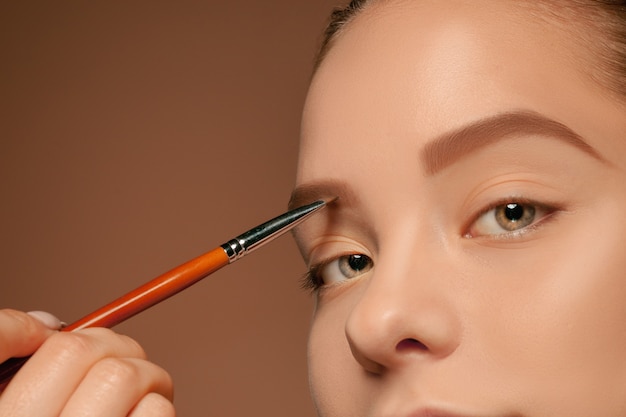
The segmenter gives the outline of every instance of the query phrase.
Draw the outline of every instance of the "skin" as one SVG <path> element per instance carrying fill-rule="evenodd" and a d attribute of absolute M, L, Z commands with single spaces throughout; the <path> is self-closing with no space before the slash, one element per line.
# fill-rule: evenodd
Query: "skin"
<path fill-rule="evenodd" d="M 0 397 L 0 416 L 97 417 L 141 417 L 146 416 L 171 417 L 175 415 L 172 403 L 172 380 L 164 370 L 146 360 L 145 353 L 134 340 L 106 329 L 95 328 L 69 333 L 59 333 L 60 322 L 52 317 L 39 314 L 33 315 L 9 309 L 0 310 L 0 362 L 12 357 L 34 354 L 10 382 Z"/>
<path fill-rule="evenodd" d="M 359 14 L 339 37 L 313 78 L 304 112 L 295 204 L 316 198 L 339 195 L 339 199 L 296 231 L 296 239 L 308 265 L 324 264 L 315 276 L 325 282 L 315 293 L 317 302 L 310 334 L 309 359 L 311 389 L 320 416 L 401 417 L 496 416 L 559 417 L 626 416 L 626 259 L 623 248 L 626 241 L 626 106 L 587 73 L 593 56 L 557 25 L 550 25 L 514 1 L 378 2 Z M 423 153 L 434 141 L 467 125 L 510 112 L 553 120 L 589 145 L 589 149 L 567 140 L 563 132 L 527 129 L 523 120 L 506 135 L 491 126 L 482 136 L 458 139 L 481 144 L 466 152 L 442 151 L 457 156 L 434 170 Z M 509 232 L 495 221 L 493 206 L 519 201 L 536 210 L 530 224 Z M 366 254 L 373 262 L 360 270 L 345 268 L 347 254 Z"/>

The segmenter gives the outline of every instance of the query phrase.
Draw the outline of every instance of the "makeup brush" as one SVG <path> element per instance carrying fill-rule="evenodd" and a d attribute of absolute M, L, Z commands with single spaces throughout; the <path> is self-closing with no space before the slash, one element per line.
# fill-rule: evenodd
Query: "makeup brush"
<path fill-rule="evenodd" d="M 326 205 L 326 201 L 320 200 L 310 204 L 291 210 L 244 233 L 208 252 L 170 270 L 62 329 L 62 331 L 72 331 L 90 327 L 112 327 L 170 297 L 225 266 L 232 263 L 295 227 L 316 212 Z M 0 364 L 0 391 L 1 393 L 14 375 L 29 358 L 11 358 Z"/>

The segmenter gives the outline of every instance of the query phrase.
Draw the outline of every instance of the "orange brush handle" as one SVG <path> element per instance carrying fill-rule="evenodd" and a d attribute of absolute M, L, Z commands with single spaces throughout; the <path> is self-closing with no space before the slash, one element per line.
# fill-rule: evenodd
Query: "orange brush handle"
<path fill-rule="evenodd" d="M 150 307 L 172 296 L 221 268 L 229 263 L 229 258 L 220 246 L 211 251 L 189 261 L 159 276 L 64 328 L 63 331 L 71 331 L 89 327 L 112 327 Z"/>
<path fill-rule="evenodd" d="M 62 331 L 71 331 L 91 327 L 112 327 L 185 289 L 208 275 L 229 264 L 229 258 L 222 247 L 218 247 L 159 276 L 64 328 Z M 0 364 L 0 393 L 29 358 L 23 357 L 21 358 L 11 358 Z"/>

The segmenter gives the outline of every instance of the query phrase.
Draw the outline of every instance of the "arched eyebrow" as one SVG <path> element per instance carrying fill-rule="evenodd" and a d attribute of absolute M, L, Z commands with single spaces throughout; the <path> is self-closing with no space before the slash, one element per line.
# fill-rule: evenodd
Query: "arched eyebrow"
<path fill-rule="evenodd" d="M 482 119 L 445 133 L 426 144 L 420 153 L 423 170 L 428 175 L 433 175 L 472 153 L 507 138 L 537 135 L 561 141 L 582 151 L 595 159 L 609 165 L 609 162 L 580 136 L 567 126 L 537 113 L 528 111 L 513 111 Z M 346 183 L 342 181 L 329 179 L 316 181 L 297 186 L 292 193 L 288 205 L 289 210 L 296 208 L 320 199 L 331 199 L 337 197 L 341 206 L 352 206 L 358 203 L 358 197 L 352 188 Z"/>
<path fill-rule="evenodd" d="M 562 141 L 577 148 L 595 159 L 608 164 L 608 161 L 604 158 L 578 134 L 568 127 L 561 123 L 534 112 L 524 111 L 514 111 L 500 114 L 479 120 L 445 133 L 426 144 L 420 154 L 423 169 L 426 175 L 433 175 L 472 153 L 507 138 L 537 135 Z"/>
<path fill-rule="evenodd" d="M 320 199 L 329 200 L 337 198 L 337 203 L 333 202 L 330 205 L 340 204 L 342 206 L 349 206 L 354 205 L 357 201 L 357 197 L 353 189 L 349 187 L 346 182 L 335 180 L 321 180 L 313 182 L 307 183 L 297 186 L 292 193 L 288 205 L 288 211 Z"/>

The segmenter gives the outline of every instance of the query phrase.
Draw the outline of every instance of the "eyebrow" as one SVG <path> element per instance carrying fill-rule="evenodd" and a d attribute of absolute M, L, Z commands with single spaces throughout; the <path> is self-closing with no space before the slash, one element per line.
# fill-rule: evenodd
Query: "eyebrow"
<path fill-rule="evenodd" d="M 507 138 L 523 135 L 538 135 L 556 139 L 575 147 L 602 162 L 609 163 L 580 136 L 568 127 L 561 123 L 534 112 L 524 111 L 515 111 L 500 114 L 479 120 L 449 132 L 443 134 L 427 144 L 421 152 L 420 156 L 424 171 L 428 175 L 433 175 L 449 166 L 469 154 Z"/>
<path fill-rule="evenodd" d="M 353 190 L 346 182 L 335 180 L 320 180 L 301 185 L 296 187 L 292 193 L 288 205 L 288 211 L 321 199 L 327 200 L 336 198 L 340 201 L 342 206 L 347 206 L 354 205 L 357 201 L 357 197 Z M 334 201 L 330 204 L 336 204 Z"/>

